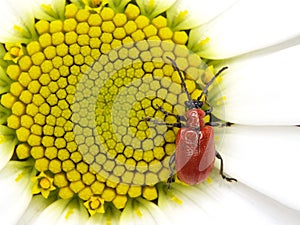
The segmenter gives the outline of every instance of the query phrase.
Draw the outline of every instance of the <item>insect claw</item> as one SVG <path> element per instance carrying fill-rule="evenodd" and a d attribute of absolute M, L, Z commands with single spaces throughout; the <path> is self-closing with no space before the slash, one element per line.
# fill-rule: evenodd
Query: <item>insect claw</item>
<path fill-rule="evenodd" d="M 172 189 L 171 188 L 171 183 L 174 182 L 173 178 L 170 176 L 167 181 L 168 190 Z"/>
<path fill-rule="evenodd" d="M 237 179 L 230 177 L 228 177 L 223 174 L 222 177 L 224 179 L 229 182 L 234 182 L 232 181 L 237 182 Z"/>
<path fill-rule="evenodd" d="M 223 160 L 220 154 L 218 153 L 220 152 L 216 152 L 216 156 L 220 161 L 220 168 L 219 172 L 222 178 L 229 182 L 235 181 L 236 183 L 237 181 L 237 179 L 231 177 L 227 177 L 223 172 Z"/>

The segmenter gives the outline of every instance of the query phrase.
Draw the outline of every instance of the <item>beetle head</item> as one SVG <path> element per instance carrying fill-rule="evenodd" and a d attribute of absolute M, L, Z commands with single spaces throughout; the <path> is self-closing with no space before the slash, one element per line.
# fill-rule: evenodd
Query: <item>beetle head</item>
<path fill-rule="evenodd" d="M 204 103 L 203 101 L 200 101 L 193 99 L 190 101 L 185 101 L 185 106 L 189 109 L 196 109 L 194 108 L 198 109 L 201 109 Z"/>

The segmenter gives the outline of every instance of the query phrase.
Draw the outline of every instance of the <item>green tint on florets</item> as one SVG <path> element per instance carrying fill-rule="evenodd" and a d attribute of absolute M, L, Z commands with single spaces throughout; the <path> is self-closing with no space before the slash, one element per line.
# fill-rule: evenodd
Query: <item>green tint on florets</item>
<path fill-rule="evenodd" d="M 11 81 L 10 90 L 1 95 L 1 105 L 12 111 L 7 120 L 7 127 L 14 129 L 19 142 L 15 150 L 15 154 L 19 160 L 34 159 L 35 167 L 38 172 L 34 193 L 42 193 L 46 198 L 52 190 L 56 190 L 61 198 L 68 198 L 78 195 L 85 203 L 91 214 L 97 211 L 103 213 L 105 202 L 111 202 L 118 209 L 124 208 L 128 198 L 142 197 L 148 200 L 154 200 L 158 198 L 157 183 L 166 181 L 169 175 L 169 159 L 175 148 L 176 128 L 168 128 L 164 126 L 156 126 L 142 119 L 149 117 L 154 117 L 171 123 L 176 121 L 175 116 L 166 116 L 156 108 L 161 105 L 166 111 L 183 115 L 185 110 L 184 105 L 186 94 L 182 92 L 180 78 L 166 57 L 172 57 L 186 76 L 185 80 L 189 92 L 195 99 L 201 92 L 200 87 L 211 75 L 197 55 L 190 53 L 186 47 L 189 34 L 185 31 L 172 30 L 168 25 L 166 17 L 162 14 L 150 19 L 141 13 L 137 5 L 130 3 L 121 11 L 116 11 L 108 5 L 94 10 L 90 7 L 82 8 L 72 3 L 66 6 L 64 20 L 37 20 L 35 27 L 38 38 L 17 49 L 16 45 L 6 50 L 12 55 L 5 71 Z"/>

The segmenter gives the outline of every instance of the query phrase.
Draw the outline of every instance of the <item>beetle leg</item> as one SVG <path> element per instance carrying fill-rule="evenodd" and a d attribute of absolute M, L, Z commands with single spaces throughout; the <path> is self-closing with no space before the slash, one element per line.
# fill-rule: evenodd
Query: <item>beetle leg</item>
<path fill-rule="evenodd" d="M 171 123 L 163 122 L 155 120 L 152 119 L 154 118 L 150 118 L 148 117 L 143 119 L 141 120 L 143 120 L 151 122 L 157 125 L 165 125 L 171 127 L 176 127 L 180 128 L 183 127 L 183 124 L 179 122 L 177 123 Z"/>
<path fill-rule="evenodd" d="M 209 107 L 209 109 L 207 110 L 205 110 L 205 114 L 208 115 L 210 115 L 212 113 L 213 109 L 214 108 L 207 103 Z"/>
<path fill-rule="evenodd" d="M 226 177 L 228 176 L 224 175 L 223 170 L 223 160 L 219 152 L 216 151 L 216 159 L 217 157 L 220 161 L 220 168 L 219 172 L 223 179 L 224 179 L 229 182 L 235 181 L 236 183 L 237 181 L 237 179 L 230 177 Z"/>
<path fill-rule="evenodd" d="M 158 110 L 160 111 L 166 116 L 170 115 L 176 117 L 177 121 L 186 121 L 186 118 L 185 117 L 180 115 L 176 115 L 176 114 L 165 111 L 165 110 L 162 106 L 156 105 Z"/>
<path fill-rule="evenodd" d="M 214 127 L 221 127 L 221 124 L 217 122 L 211 122 L 213 121 L 205 123 L 205 125 L 211 126 Z"/>
<path fill-rule="evenodd" d="M 169 163 L 170 175 L 167 181 L 168 187 L 169 190 L 170 188 L 170 186 L 173 181 L 174 171 L 173 167 L 172 166 L 172 165 L 175 161 L 175 154 L 172 154 L 170 157 Z"/>
<path fill-rule="evenodd" d="M 227 127 L 232 125 L 232 123 L 228 122 L 222 123 L 216 122 L 210 121 L 212 122 L 208 122 L 204 124 L 209 126 L 216 127 L 221 127 L 219 128 L 223 127 Z"/>

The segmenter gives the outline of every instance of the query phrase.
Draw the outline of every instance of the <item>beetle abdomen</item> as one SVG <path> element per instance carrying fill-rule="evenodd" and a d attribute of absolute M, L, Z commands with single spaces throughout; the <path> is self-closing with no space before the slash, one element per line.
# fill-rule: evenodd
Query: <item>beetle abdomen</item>
<path fill-rule="evenodd" d="M 205 126 L 200 130 L 196 130 L 189 128 L 181 128 L 177 135 L 175 162 L 175 165 L 177 173 L 178 178 L 182 181 L 186 183 L 191 185 L 196 184 L 202 181 L 207 178 L 211 171 L 213 167 L 215 157 L 214 134 L 213 128 L 209 126 Z"/>

